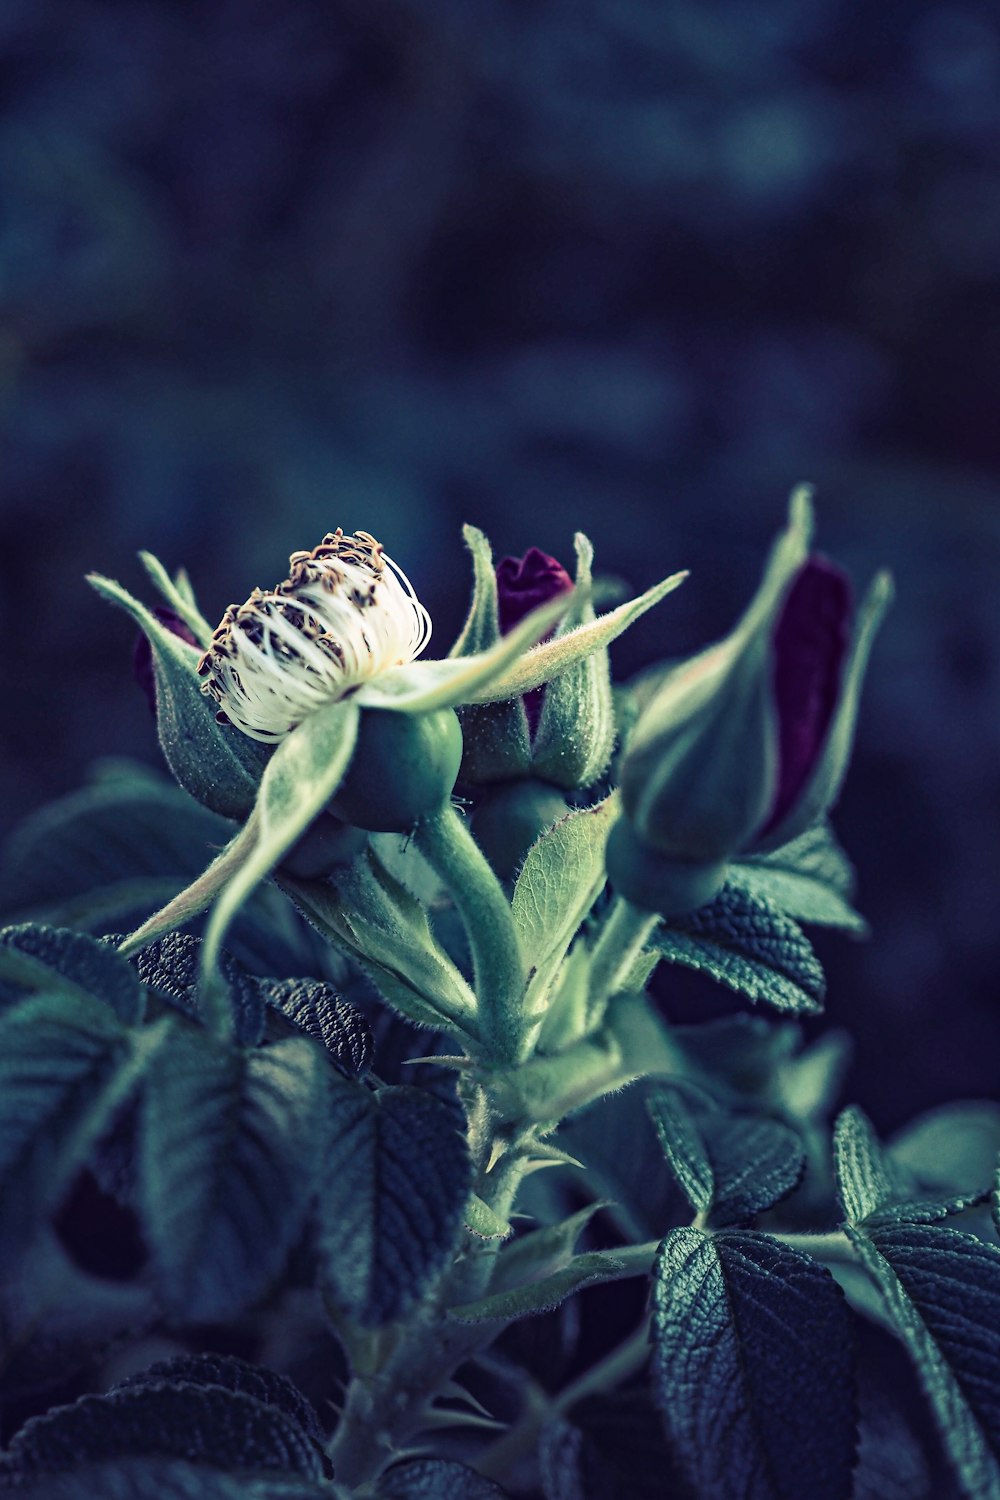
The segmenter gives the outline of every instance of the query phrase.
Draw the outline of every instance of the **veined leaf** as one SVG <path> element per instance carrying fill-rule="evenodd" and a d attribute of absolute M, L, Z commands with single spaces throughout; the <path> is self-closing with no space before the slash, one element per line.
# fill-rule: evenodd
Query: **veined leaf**
<path fill-rule="evenodd" d="M 530 975 L 525 1004 L 530 1016 L 543 1004 L 557 970 L 581 924 L 605 884 L 604 852 L 610 828 L 616 815 L 616 797 L 614 793 L 594 807 L 571 812 L 548 829 L 529 849 L 514 889 L 511 905 L 526 970 Z"/>
<path fill-rule="evenodd" d="M 320 1235 L 325 1279 L 333 1301 L 347 1317 L 365 1327 L 379 1326 L 401 1316 L 445 1264 L 456 1245 L 471 1184 L 471 1162 L 454 1110 L 424 1090 L 408 1086 L 385 1087 L 376 1092 L 330 1071 L 329 1134 L 323 1146 L 323 1168 L 320 1186 Z"/>
<path fill-rule="evenodd" d="M 976 1237 L 941 1225 L 898 1223 L 847 1231 L 864 1265 L 883 1294 L 892 1322 L 911 1356 L 963 1493 L 971 1500 L 996 1500 L 1000 1495 L 1000 1250 Z"/>
<path fill-rule="evenodd" d="M 284 1041 L 252 1053 L 223 1046 L 202 1031 L 176 1028 L 171 1035 L 167 1064 L 150 1076 L 146 1089 L 140 1145 L 140 1204 L 160 1293 L 172 1314 L 198 1322 L 226 1316 L 256 1300 L 279 1273 L 301 1226 L 315 1174 L 322 1061 L 307 1039 Z"/>
<path fill-rule="evenodd" d="M 259 980 L 259 989 L 266 1002 L 304 1032 L 322 1044 L 333 1061 L 346 1072 L 357 1075 L 366 1072 L 371 1064 L 373 1053 L 373 1039 L 371 1029 L 365 1017 L 343 999 L 328 985 L 313 979 Z"/>
<path fill-rule="evenodd" d="M 0 1475 L 9 1478 L 72 1471 L 81 1465 L 125 1458 L 178 1458 L 216 1468 L 301 1475 L 318 1480 L 325 1476 L 320 1448 L 286 1412 L 241 1391 L 184 1382 L 144 1382 L 104 1395 L 87 1395 L 70 1405 L 55 1408 L 28 1421 L 15 1436 L 4 1456 Z"/>
<path fill-rule="evenodd" d="M 665 1156 L 694 1212 L 705 1215 L 713 1225 L 728 1225 L 746 1222 L 788 1196 L 798 1184 L 805 1168 L 805 1151 L 797 1132 L 782 1123 L 762 1116 L 730 1114 L 706 1101 L 703 1107 L 687 1102 L 676 1089 L 662 1088 L 649 1098 L 649 1107 Z"/>
<path fill-rule="evenodd" d="M 11 1250 L 21 1250 L 47 1213 L 53 1208 L 113 1114 L 165 1038 L 162 1026 L 137 1033 L 127 1033 L 107 1006 L 92 997 L 49 992 L 27 999 L 0 1018 L 0 1197 L 3 1201 L 3 1240 Z"/>
<path fill-rule="evenodd" d="M 245 1472 L 230 1473 L 181 1460 L 150 1458 L 133 1458 L 103 1463 L 82 1465 L 68 1472 L 30 1476 L 18 1482 L 16 1493 L 20 1500 L 125 1500 L 331 1500 L 328 1484 L 295 1476 L 272 1474 L 256 1477 Z"/>
<path fill-rule="evenodd" d="M 186 1354 L 159 1361 L 133 1374 L 113 1387 L 112 1394 L 149 1384 L 162 1385 L 210 1386 L 249 1396 L 258 1402 L 283 1412 L 299 1428 L 317 1444 L 322 1445 L 324 1437 L 315 1409 L 290 1378 L 269 1368 L 253 1364 L 231 1355 L 209 1354 Z"/>
<path fill-rule="evenodd" d="M 653 1388 L 671 1443 L 697 1495 L 728 1500 L 849 1500 L 855 1443 L 855 1405 L 848 1310 L 841 1291 L 825 1266 L 765 1235 L 743 1231 L 708 1235 L 694 1229 L 677 1229 L 664 1239 L 656 1260 L 653 1299 Z"/>
<path fill-rule="evenodd" d="M 660 928 L 653 942 L 665 960 L 699 970 L 748 998 L 787 1012 L 806 1014 L 820 1011 L 826 987 L 822 970 L 808 940 L 795 922 L 767 900 L 730 878 L 714 900 L 683 919 L 671 919 L 671 924 Z"/>
<path fill-rule="evenodd" d="M 109 947 L 84 934 L 34 923 L 25 923 L 0 930 L 0 1001 L 17 999 L 19 988 L 33 991 L 55 988 L 101 1000 L 126 1024 L 138 1023 L 142 1010 L 142 997 L 134 970 Z"/>
<path fill-rule="evenodd" d="M 392 1467 L 381 1477 L 376 1494 L 376 1500 L 505 1500 L 506 1492 L 497 1485 L 463 1464 L 435 1458 L 414 1460 Z"/>
<path fill-rule="evenodd" d="M 733 871 L 743 885 L 755 894 L 768 900 L 798 921 L 841 928 L 862 935 L 868 930 L 865 920 L 852 906 L 855 882 L 854 871 L 847 856 L 839 845 L 829 824 L 823 820 L 795 839 L 769 853 L 749 856 L 733 865 Z"/>
<path fill-rule="evenodd" d="M 136 954 L 135 964 L 140 980 L 159 997 L 188 1016 L 198 1017 L 200 1009 L 198 990 L 201 954 L 201 939 L 186 933 L 170 932 Z M 230 955 L 223 953 L 221 966 L 234 1016 L 234 1033 L 236 1040 L 245 1045 L 254 1046 L 261 1041 L 264 1029 L 265 1006 L 259 982 L 245 971 Z"/>
<path fill-rule="evenodd" d="M 883 1151 L 869 1120 L 859 1108 L 852 1106 L 842 1112 L 835 1125 L 833 1144 L 838 1193 L 849 1225 L 889 1225 L 895 1223 L 930 1223 L 962 1210 L 981 1200 L 985 1193 L 928 1198 L 915 1176 L 899 1162 Z"/>
<path fill-rule="evenodd" d="M 201 804 L 227 817 L 240 818 L 246 816 L 254 802 L 266 758 L 261 746 L 231 726 L 217 723 L 214 708 L 203 693 L 197 672 L 198 652 L 167 629 L 147 607 L 134 598 L 119 583 L 92 573 L 88 579 L 101 596 L 124 610 L 145 633 L 152 648 L 157 698 L 157 724 L 162 750 L 177 781 Z"/>

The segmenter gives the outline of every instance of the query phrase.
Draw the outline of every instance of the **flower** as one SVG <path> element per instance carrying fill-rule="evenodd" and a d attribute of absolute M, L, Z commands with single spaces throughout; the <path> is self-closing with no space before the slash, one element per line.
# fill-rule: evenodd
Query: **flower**
<path fill-rule="evenodd" d="M 431 636 L 431 620 L 404 573 L 368 532 L 345 535 L 340 527 L 310 552 L 297 551 L 289 559 L 289 577 L 270 591 L 254 590 L 245 604 L 228 608 L 198 666 L 203 692 L 216 700 L 219 722 L 231 722 L 246 735 L 268 744 L 280 741 L 316 709 L 341 698 L 387 668 L 411 663 L 425 648 Z"/>
<path fill-rule="evenodd" d="M 689 886 L 693 899 L 738 855 L 771 850 L 801 834 L 832 807 L 847 769 L 862 679 L 874 634 L 892 592 L 888 575 L 879 575 L 856 617 L 849 580 L 837 566 L 808 552 L 813 519 L 807 491 L 794 494 L 788 526 L 779 538 L 758 593 L 732 632 L 722 641 L 670 671 L 639 715 L 623 760 L 621 778 L 623 816 L 608 852 L 623 894 L 654 907 L 660 887 L 674 903 Z"/>
<path fill-rule="evenodd" d="M 533 610 L 574 588 L 573 580 L 559 561 L 532 545 L 520 560 L 507 555 L 496 566 L 497 602 L 500 633 L 506 635 Z M 529 732 L 533 735 L 538 726 L 546 689 L 544 685 L 525 694 L 523 700 L 529 726 Z"/>

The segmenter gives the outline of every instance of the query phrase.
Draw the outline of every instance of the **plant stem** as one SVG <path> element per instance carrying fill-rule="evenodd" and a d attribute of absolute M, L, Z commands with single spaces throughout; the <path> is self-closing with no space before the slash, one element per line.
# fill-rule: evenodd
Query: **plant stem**
<path fill-rule="evenodd" d="M 846 1235 L 841 1230 L 825 1233 L 805 1233 L 768 1231 L 773 1237 L 793 1249 L 802 1251 L 822 1261 L 858 1265 L 859 1261 L 857 1253 Z"/>
<path fill-rule="evenodd" d="M 642 1367 L 649 1354 L 649 1322 L 644 1320 L 639 1329 L 551 1399 L 536 1387 L 529 1392 L 531 1398 L 527 1409 L 516 1424 L 474 1461 L 478 1472 L 489 1478 L 498 1479 L 506 1475 L 516 1462 L 533 1451 L 542 1428 L 556 1418 L 563 1415 L 584 1398 L 614 1388 Z"/>
<path fill-rule="evenodd" d="M 593 948 L 590 961 L 589 1006 L 593 1019 L 605 1001 L 622 987 L 633 964 L 661 919 L 658 915 L 639 909 L 624 897 L 615 895 Z"/>
<path fill-rule="evenodd" d="M 482 1032 L 491 1063 L 502 1066 L 517 1062 L 523 1025 L 522 1009 L 524 981 L 523 966 L 510 906 L 492 869 L 455 808 L 448 802 L 437 814 L 420 822 L 415 831 L 416 843 L 450 893 L 466 928 L 473 964 L 475 988 L 480 1011 Z"/>

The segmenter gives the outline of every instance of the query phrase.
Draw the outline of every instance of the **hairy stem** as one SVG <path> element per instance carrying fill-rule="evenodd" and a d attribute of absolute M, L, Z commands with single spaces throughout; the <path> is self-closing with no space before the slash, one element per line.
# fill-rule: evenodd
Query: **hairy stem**
<path fill-rule="evenodd" d="M 450 893 L 465 926 L 471 951 L 481 1028 L 490 1061 L 501 1066 L 517 1061 L 523 1024 L 522 1010 L 524 979 L 522 962 L 510 907 L 494 873 L 456 809 L 448 802 L 440 812 L 418 824 L 414 835 L 418 846 Z"/>
<path fill-rule="evenodd" d="M 615 895 L 591 954 L 589 990 L 589 1007 L 593 1018 L 605 1001 L 622 987 L 632 966 L 660 921 L 659 915 L 638 909 L 623 896 Z"/>

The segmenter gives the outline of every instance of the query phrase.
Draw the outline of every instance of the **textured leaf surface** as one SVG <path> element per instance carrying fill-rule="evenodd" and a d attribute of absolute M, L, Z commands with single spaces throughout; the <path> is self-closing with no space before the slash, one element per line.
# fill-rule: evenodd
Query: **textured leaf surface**
<path fill-rule="evenodd" d="M 187 933 L 170 932 L 136 954 L 135 964 L 140 980 L 173 1005 L 189 1015 L 199 1015 L 198 986 L 202 940 Z M 223 954 L 220 968 L 228 989 L 233 1012 L 236 1039 L 246 1045 L 255 1046 L 263 1036 L 265 1007 L 259 984 L 230 954 Z"/>
<path fill-rule="evenodd" d="M 27 1477 L 18 1483 L 14 1492 L 22 1500 L 331 1500 L 328 1485 L 298 1477 L 270 1474 L 265 1477 L 228 1473 L 180 1460 L 150 1459 L 127 1459 L 119 1462 L 80 1465 L 74 1472 Z"/>
<path fill-rule="evenodd" d="M 604 853 L 610 828 L 615 816 L 615 799 L 612 795 L 593 807 L 569 813 L 546 831 L 528 850 L 512 896 L 512 909 L 525 965 L 530 974 L 527 1008 L 531 1013 L 533 995 L 544 995 L 577 930 L 605 883 Z"/>
<path fill-rule="evenodd" d="M 194 1354 L 178 1356 L 157 1362 L 113 1387 L 115 1392 L 133 1389 L 141 1385 L 182 1384 L 195 1386 L 208 1385 L 243 1394 L 282 1411 L 317 1443 L 322 1443 L 324 1437 L 315 1409 L 290 1378 L 271 1369 L 229 1355 L 211 1354 Z"/>
<path fill-rule="evenodd" d="M 573 1257 L 566 1266 L 526 1285 L 491 1294 L 473 1302 L 450 1308 L 450 1315 L 461 1322 L 510 1322 L 520 1318 L 550 1311 L 582 1287 L 640 1274 L 649 1266 L 632 1266 L 623 1255 L 604 1251 L 593 1251 Z"/>
<path fill-rule="evenodd" d="M 637 1082 L 622 1092 L 600 1100 L 562 1124 L 555 1140 L 583 1163 L 595 1190 L 613 1201 L 612 1214 L 624 1233 L 633 1240 L 659 1239 L 683 1212 L 683 1201 L 665 1161 L 645 1102 L 655 1085 Z"/>
<path fill-rule="evenodd" d="M 92 998 L 48 993 L 29 998 L 7 1012 L 0 1022 L 0 1193 L 4 1201 L 3 1238 L 25 1241 L 42 1217 L 56 1203 L 163 1034 L 152 1030 L 131 1041 L 107 1006 Z"/>
<path fill-rule="evenodd" d="M 715 1195 L 715 1178 L 707 1146 L 688 1107 L 679 1091 L 674 1089 L 659 1089 L 648 1098 L 647 1106 L 667 1162 L 692 1209 L 697 1213 L 707 1214 Z"/>
<path fill-rule="evenodd" d="M 331 1071 L 330 1121 L 320 1188 L 321 1240 L 327 1284 L 334 1301 L 350 1317 L 365 1326 L 374 1326 L 399 1318 L 450 1256 L 460 1229 L 471 1182 L 471 1163 L 455 1110 L 421 1089 L 408 1086 L 383 1088 L 376 1093 Z"/>
<path fill-rule="evenodd" d="M 146 1092 L 141 1139 L 140 1203 L 161 1294 L 173 1315 L 200 1321 L 230 1314 L 257 1298 L 281 1269 L 301 1224 L 314 1178 L 321 1059 L 306 1039 L 282 1042 L 252 1053 L 225 1049 L 201 1032 L 179 1031 L 171 1038 L 168 1059 L 150 1078 Z"/>
<path fill-rule="evenodd" d="M 345 1071 L 356 1075 L 365 1072 L 371 1065 L 373 1053 L 373 1039 L 371 1029 L 365 1017 L 327 985 L 318 980 L 306 979 L 260 980 L 259 987 L 267 1003 L 279 1011 L 309 1036 L 322 1043 L 332 1060 Z"/>
<path fill-rule="evenodd" d="M 790 842 L 767 854 L 751 856 L 734 867 L 740 881 L 756 894 L 766 898 L 798 921 L 842 928 L 859 934 L 867 931 L 865 920 L 851 905 L 855 884 L 854 871 L 847 856 L 839 845 L 829 825 L 823 821 Z"/>
<path fill-rule="evenodd" d="M 1000 1493 L 1000 1250 L 971 1235 L 936 1224 L 895 1224 L 848 1232 L 869 1273 L 882 1290 L 892 1320 L 910 1354 L 938 1426 L 941 1438 L 964 1494 L 971 1500 L 996 1500 Z"/>
<path fill-rule="evenodd" d="M 128 964 L 111 949 L 85 934 L 40 924 L 25 923 L 0 930 L 0 1000 L 16 1000 L 24 990 L 67 987 L 103 1001 L 128 1025 L 140 1020 L 142 1007 L 141 994 L 135 974 Z"/>
<path fill-rule="evenodd" d="M 971 1205 L 984 1195 L 975 1192 L 947 1197 L 927 1195 L 917 1178 L 904 1164 L 883 1150 L 871 1124 L 862 1110 L 854 1106 L 844 1110 L 836 1122 L 833 1141 L 834 1162 L 838 1191 L 847 1222 L 851 1225 L 900 1222 L 919 1223 L 942 1219 Z"/>
<path fill-rule="evenodd" d="M 298 1473 L 319 1480 L 325 1473 L 319 1449 L 286 1413 L 243 1392 L 203 1385 L 145 1382 L 105 1396 L 90 1395 L 29 1420 L 15 1436 L 3 1458 L 8 1474 L 55 1473 L 74 1469 L 77 1465 L 133 1456 L 181 1458 L 221 1468 Z"/>
<path fill-rule="evenodd" d="M 848 1500 L 855 1443 L 855 1411 L 848 1313 L 842 1294 L 828 1271 L 814 1260 L 761 1233 L 731 1232 L 710 1236 L 693 1229 L 679 1229 L 665 1238 L 656 1261 L 653 1300 L 653 1387 L 670 1439 L 697 1494 L 718 1500 Z"/>
<path fill-rule="evenodd" d="M 381 1479 L 377 1492 L 377 1500 L 503 1500 L 507 1492 L 463 1464 L 437 1459 L 421 1459 L 391 1468 Z"/>
<path fill-rule="evenodd" d="M 711 903 L 659 930 L 655 942 L 664 959 L 699 970 L 755 1002 L 763 1002 L 783 1011 L 804 1014 L 820 1011 L 825 991 L 824 975 L 809 941 L 796 923 L 772 903 L 731 878 Z"/>

